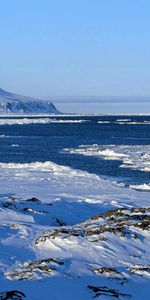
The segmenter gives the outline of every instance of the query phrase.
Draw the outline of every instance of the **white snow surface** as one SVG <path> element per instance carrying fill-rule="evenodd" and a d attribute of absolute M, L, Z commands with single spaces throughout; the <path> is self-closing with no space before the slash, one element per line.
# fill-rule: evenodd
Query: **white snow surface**
<path fill-rule="evenodd" d="M 47 161 L 21 164 L 9 163 L 10 164 L 0 163 L 0 181 L 1 185 L 0 198 L 0 219 L 1 223 L 0 258 L 1 271 L 0 275 L 2 291 L 19 291 L 25 294 L 27 300 L 53 299 L 58 300 L 84 300 L 91 300 L 95 297 L 99 299 L 117 299 L 149 300 L 150 287 L 149 283 L 150 277 L 150 235 L 149 230 L 141 230 L 139 221 L 135 227 L 133 222 L 142 215 L 142 211 L 138 211 L 139 207 L 149 207 L 149 192 L 120 187 L 113 182 L 103 179 L 98 176 Z M 115 211 L 118 207 L 122 209 L 123 219 L 127 218 L 129 226 L 125 235 L 120 235 L 120 231 L 115 232 L 107 231 L 111 223 L 122 217 L 117 215 L 108 221 L 104 215 L 90 219 L 96 215 L 104 213 L 111 209 Z M 97 235 L 98 228 L 103 228 L 105 234 Z M 95 229 L 95 235 L 90 233 Z M 133 213 L 134 208 L 138 210 Z"/>
<path fill-rule="evenodd" d="M 0 114 L 32 114 L 51 113 L 58 113 L 58 112 L 54 105 L 51 101 L 48 101 L 40 99 L 35 99 L 35 98 L 18 95 L 10 92 L 8 92 L 2 89 L 0 89 Z"/>

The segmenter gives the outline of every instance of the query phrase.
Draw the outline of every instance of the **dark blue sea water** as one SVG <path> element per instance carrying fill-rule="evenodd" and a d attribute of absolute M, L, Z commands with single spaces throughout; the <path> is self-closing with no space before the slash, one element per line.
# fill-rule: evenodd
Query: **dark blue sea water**
<path fill-rule="evenodd" d="M 66 116 L 62 116 L 58 117 L 50 117 L 50 119 L 54 118 L 56 120 L 86 120 L 86 122 L 78 123 L 64 123 L 36 124 L 20 125 L 16 124 L 12 125 L 0 125 L 0 162 L 10 163 L 9 162 L 21 163 L 41 161 L 39 162 L 51 161 L 58 164 L 72 167 L 78 169 L 87 171 L 102 176 L 109 176 L 109 178 L 128 184 L 141 184 L 150 182 L 150 172 L 141 171 L 128 168 L 119 168 L 122 162 L 118 160 L 105 159 L 101 157 L 85 156 L 78 154 L 71 154 L 62 150 L 65 148 L 76 148 L 82 145 L 91 145 L 95 144 L 100 145 L 105 145 L 108 150 L 110 145 L 131 145 L 129 146 L 141 145 L 144 150 L 145 145 L 150 145 L 150 116 Z M 12 145 L 19 145 L 16 147 L 12 147 Z"/>

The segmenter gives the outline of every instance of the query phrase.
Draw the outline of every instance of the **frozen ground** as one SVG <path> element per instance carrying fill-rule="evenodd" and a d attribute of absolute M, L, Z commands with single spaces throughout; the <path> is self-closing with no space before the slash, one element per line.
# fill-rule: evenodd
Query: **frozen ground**
<path fill-rule="evenodd" d="M 0 164 L 0 219 L 1 223 L 0 234 L 0 270 L 1 288 L 0 299 L 17 299 L 38 300 L 42 298 L 46 300 L 66 300 L 117 299 L 149 300 L 150 286 L 150 220 L 149 191 L 142 192 L 128 188 L 120 187 L 108 180 L 104 180 L 95 175 L 48 162 L 42 163 L 38 162 L 29 164 Z M 128 153 L 115 149 L 117 153 L 122 154 L 125 160 Z"/>

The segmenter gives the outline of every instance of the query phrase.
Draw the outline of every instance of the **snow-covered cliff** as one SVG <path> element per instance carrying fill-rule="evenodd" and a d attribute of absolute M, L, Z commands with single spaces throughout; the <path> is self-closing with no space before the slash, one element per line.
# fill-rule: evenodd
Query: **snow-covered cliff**
<path fill-rule="evenodd" d="M 59 113 L 59 112 L 55 107 L 53 103 L 49 101 L 39 99 L 35 99 L 35 98 L 18 95 L 10 92 L 8 92 L 2 89 L 0 89 L 0 114 L 6 114 L 4 113 L 15 114 L 33 114 L 48 113 L 46 114 L 53 113 Z"/>

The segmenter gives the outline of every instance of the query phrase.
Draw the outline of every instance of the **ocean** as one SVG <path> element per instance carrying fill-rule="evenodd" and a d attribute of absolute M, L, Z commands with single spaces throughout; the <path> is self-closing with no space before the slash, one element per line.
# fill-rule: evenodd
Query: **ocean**
<path fill-rule="evenodd" d="M 15 118 L 0 118 L 0 162 L 5 163 L 24 163 L 43 162 L 50 161 L 54 163 L 89 172 L 121 183 L 125 186 L 134 185 L 148 185 L 150 181 L 150 116 L 143 115 L 139 116 L 100 115 L 86 116 L 79 115 L 79 116 L 36 117 L 28 118 L 20 117 L 19 119 Z"/>

